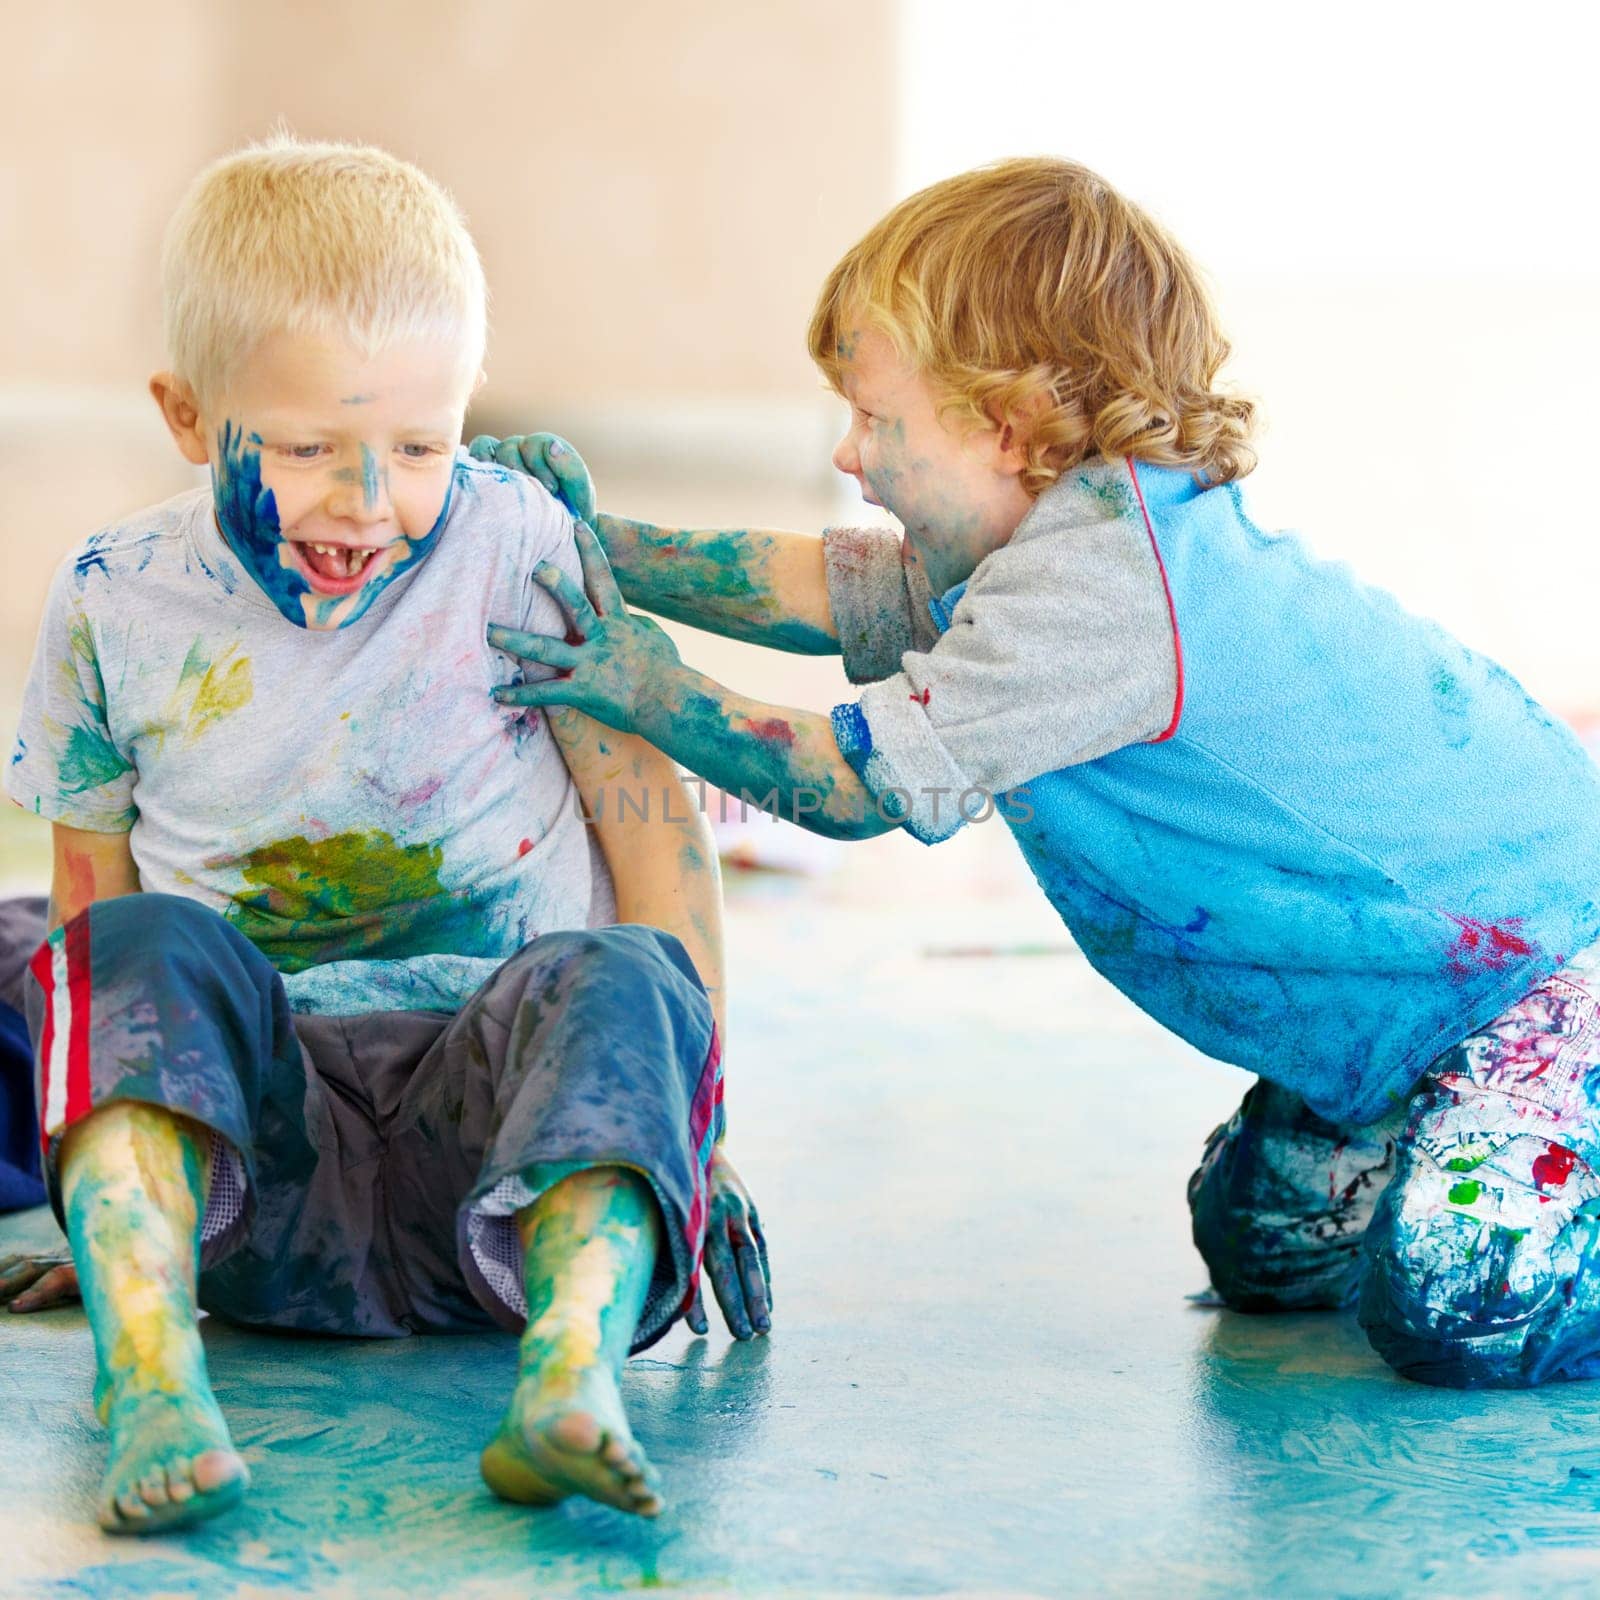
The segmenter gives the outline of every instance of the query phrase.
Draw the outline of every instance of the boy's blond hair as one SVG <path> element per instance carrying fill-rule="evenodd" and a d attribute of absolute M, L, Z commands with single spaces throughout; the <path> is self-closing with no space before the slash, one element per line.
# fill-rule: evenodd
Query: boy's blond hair
<path fill-rule="evenodd" d="M 1256 463 L 1249 441 L 1254 407 L 1248 400 L 1216 390 L 1213 379 L 1231 351 L 1195 267 L 1168 233 L 1098 176 L 1080 165 L 1048 157 L 1001 161 L 927 187 L 892 209 L 832 270 L 822 290 L 809 329 L 809 352 L 835 389 L 841 387 L 840 341 L 855 320 L 880 329 L 932 386 L 943 408 L 985 428 L 1014 424 L 1028 456 L 1022 483 L 1034 496 L 1085 458 L 1131 455 L 1156 464 L 1188 467 L 1213 484 L 1243 477 Z"/>
<path fill-rule="evenodd" d="M 212 163 L 194 180 L 168 227 L 162 261 L 164 323 L 172 371 L 194 388 L 203 405 L 218 397 L 237 363 L 273 332 L 312 333 L 345 339 L 367 358 L 409 337 L 459 340 L 468 383 L 481 367 L 486 339 L 486 292 L 482 266 L 461 214 L 448 194 L 420 170 L 373 146 L 302 142 L 281 133 Z"/>

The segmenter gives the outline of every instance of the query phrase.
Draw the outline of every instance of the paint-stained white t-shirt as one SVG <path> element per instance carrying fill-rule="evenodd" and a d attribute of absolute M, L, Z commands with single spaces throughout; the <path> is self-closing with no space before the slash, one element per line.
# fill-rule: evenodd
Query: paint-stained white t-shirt
<path fill-rule="evenodd" d="M 347 1014 L 378 1009 L 457 1009 L 500 962 L 542 931 L 604 924 L 615 916 L 610 879 L 544 715 L 496 704 L 490 690 L 522 678 L 518 664 L 486 643 L 489 622 L 560 635 L 566 622 L 531 572 L 549 560 L 582 582 L 569 513 L 534 480 L 459 453 L 443 532 L 433 554 L 380 595 L 362 618 L 339 631 L 308 631 L 287 621 L 235 561 L 216 527 L 209 488 L 188 492 L 93 536 L 61 565 L 50 590 L 5 788 L 16 802 L 49 820 L 92 831 L 127 832 L 143 890 L 185 894 L 217 909 L 283 972 L 295 1009 Z"/>

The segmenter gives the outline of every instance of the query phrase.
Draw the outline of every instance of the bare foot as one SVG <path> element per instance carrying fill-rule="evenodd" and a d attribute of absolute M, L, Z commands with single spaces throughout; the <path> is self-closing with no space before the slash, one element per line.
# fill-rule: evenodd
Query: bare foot
<path fill-rule="evenodd" d="M 139 1534 L 168 1531 L 209 1518 L 240 1502 L 250 1479 L 244 1463 L 234 1450 L 226 1425 L 209 1390 L 203 1384 L 197 1389 L 109 1389 L 101 1400 L 102 1415 L 111 1433 L 111 1452 L 98 1503 L 99 1524 L 109 1532 Z"/>
<path fill-rule="evenodd" d="M 501 1427 L 481 1455 L 480 1468 L 485 1482 L 500 1497 L 528 1504 L 550 1505 L 577 1493 L 626 1512 L 654 1518 L 663 1508 L 656 1473 L 629 1430 L 615 1379 L 604 1364 L 596 1364 L 577 1376 L 564 1367 L 552 1375 L 527 1374 L 519 1382 Z"/>

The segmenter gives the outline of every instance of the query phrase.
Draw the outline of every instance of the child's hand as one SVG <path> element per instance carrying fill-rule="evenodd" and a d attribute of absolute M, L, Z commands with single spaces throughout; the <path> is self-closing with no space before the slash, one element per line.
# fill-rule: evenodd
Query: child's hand
<path fill-rule="evenodd" d="M 582 458 L 570 443 L 552 433 L 534 433 L 500 440 L 486 434 L 474 438 L 468 446 L 469 454 L 475 459 L 489 461 L 533 477 L 561 501 L 578 521 L 591 524 L 595 521 L 595 496 L 591 476 Z"/>
<path fill-rule="evenodd" d="M 23 1313 L 53 1308 L 78 1302 L 80 1293 L 76 1270 L 69 1254 L 63 1252 L 0 1256 L 0 1304 L 8 1304 L 13 1312 Z"/>
<path fill-rule="evenodd" d="M 587 524 L 580 522 L 575 530 L 588 595 L 557 567 L 545 562 L 532 576 L 554 595 L 572 620 L 566 641 L 491 624 L 487 636 L 491 645 L 520 659 L 554 667 L 560 676 L 536 682 L 497 688 L 493 696 L 503 704 L 524 707 L 566 704 L 621 732 L 650 734 L 643 714 L 662 710 L 657 696 L 674 670 L 683 666 L 675 645 L 655 621 L 628 612 L 597 538 Z"/>
<path fill-rule="evenodd" d="M 713 1149 L 708 1172 L 708 1213 L 704 1265 L 730 1331 L 741 1341 L 770 1331 L 772 1301 L 771 1280 L 767 1246 L 754 1203 L 731 1162 L 719 1146 Z M 709 1331 L 700 1290 L 698 1286 L 686 1319 L 692 1331 L 703 1336 Z"/>

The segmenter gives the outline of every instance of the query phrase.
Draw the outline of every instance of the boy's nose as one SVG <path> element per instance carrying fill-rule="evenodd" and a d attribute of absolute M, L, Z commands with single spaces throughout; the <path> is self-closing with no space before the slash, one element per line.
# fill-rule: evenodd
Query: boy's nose
<path fill-rule="evenodd" d="M 832 453 L 832 463 L 837 470 L 846 475 L 857 476 L 860 470 L 859 453 L 855 447 L 853 430 L 842 437 Z"/>
<path fill-rule="evenodd" d="M 359 463 L 342 465 L 336 472 L 327 506 L 330 515 L 364 525 L 385 521 L 391 513 L 387 476 L 369 453 L 364 452 Z"/>

